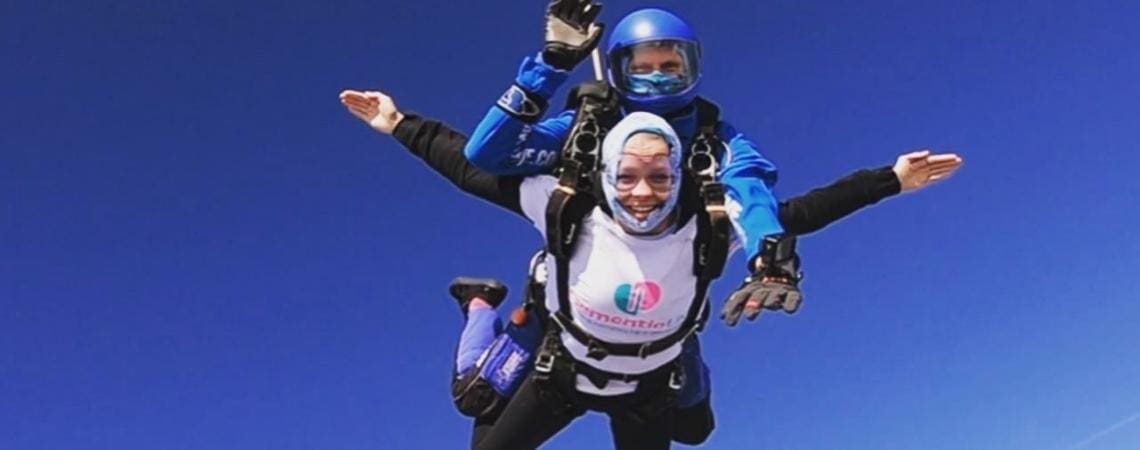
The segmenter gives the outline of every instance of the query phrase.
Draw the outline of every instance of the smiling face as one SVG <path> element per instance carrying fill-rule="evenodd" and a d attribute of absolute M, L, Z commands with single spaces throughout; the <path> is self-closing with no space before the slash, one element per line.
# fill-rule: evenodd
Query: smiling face
<path fill-rule="evenodd" d="M 666 204 L 672 194 L 673 183 L 677 181 L 677 174 L 674 174 L 669 162 L 670 148 L 666 140 L 657 134 L 644 132 L 634 134 L 626 141 L 616 175 L 617 200 L 622 207 L 639 221 L 647 220 L 651 213 Z"/>

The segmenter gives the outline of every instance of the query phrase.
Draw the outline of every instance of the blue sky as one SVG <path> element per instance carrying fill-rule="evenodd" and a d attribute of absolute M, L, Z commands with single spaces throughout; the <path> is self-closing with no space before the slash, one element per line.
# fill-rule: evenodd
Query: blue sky
<path fill-rule="evenodd" d="M 403 106 L 470 130 L 510 81 L 521 58 L 541 45 L 543 1 L 425 2 L 120 2 L 102 5 L 52 1 L 7 3 L 0 14 L 3 96 L 0 121 L 0 449 L 458 449 L 467 441 L 468 423 L 453 410 L 446 386 L 461 319 L 444 288 L 459 274 L 497 276 L 516 286 L 539 237 L 528 224 L 457 193 L 386 137 L 373 133 L 345 112 L 335 97 L 344 88 L 385 89 Z M 807 303 L 796 317 L 769 316 L 734 330 L 715 324 L 705 336 L 719 426 L 706 448 L 851 449 L 1024 449 L 1099 450 L 1140 448 L 1140 239 L 1135 238 L 1140 94 L 1140 5 L 1122 1 L 996 1 L 834 1 L 608 2 L 602 19 L 610 23 L 637 6 L 666 5 L 693 21 L 705 45 L 705 92 L 782 169 L 778 195 L 789 197 L 860 167 L 887 165 L 902 151 L 924 146 L 961 153 L 967 164 L 953 180 L 928 191 L 891 200 L 802 241 Z M 606 447 L 605 421 L 593 416 L 578 422 L 548 445 L 554 449 Z M 713 293 L 719 304 L 744 273 L 738 261 Z"/>

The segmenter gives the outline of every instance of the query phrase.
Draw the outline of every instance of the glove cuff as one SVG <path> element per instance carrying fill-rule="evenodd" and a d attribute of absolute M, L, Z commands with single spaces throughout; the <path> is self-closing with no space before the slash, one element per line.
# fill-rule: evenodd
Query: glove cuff
<path fill-rule="evenodd" d="M 796 240 L 795 236 L 775 235 L 765 237 L 762 245 L 760 257 L 765 266 L 776 264 L 794 257 L 796 248 Z"/>
<path fill-rule="evenodd" d="M 495 105 L 509 115 L 525 123 L 532 124 L 538 121 L 543 115 L 548 105 L 547 99 L 530 92 L 517 84 L 513 84 L 508 89 L 498 100 Z"/>
<path fill-rule="evenodd" d="M 565 71 L 570 71 L 581 61 L 582 57 L 579 49 L 560 42 L 547 42 L 541 55 L 541 60 L 552 68 Z"/>
<path fill-rule="evenodd" d="M 789 278 L 795 283 L 802 279 L 802 274 L 799 268 L 799 258 L 796 252 L 796 237 L 776 235 L 766 237 L 763 242 L 760 256 L 763 266 L 753 274 L 753 278 L 768 276 Z"/>

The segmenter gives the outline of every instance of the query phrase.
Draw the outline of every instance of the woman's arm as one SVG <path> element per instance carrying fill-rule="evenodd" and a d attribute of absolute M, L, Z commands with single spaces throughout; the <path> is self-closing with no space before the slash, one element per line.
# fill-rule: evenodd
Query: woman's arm
<path fill-rule="evenodd" d="M 900 155 L 894 165 L 871 170 L 859 170 L 827 186 L 814 189 L 806 194 L 781 202 L 779 210 L 779 218 L 787 233 L 797 235 L 808 234 L 819 230 L 863 208 L 900 193 L 920 190 L 950 177 L 962 165 L 962 159 L 956 154 L 931 154 L 928 150 Z"/>
<path fill-rule="evenodd" d="M 463 191 L 520 215 L 524 214 L 520 205 L 520 186 L 523 178 L 510 176 L 500 177 L 478 169 L 467 160 L 463 153 L 463 149 L 467 142 L 467 137 L 438 121 L 423 118 L 413 114 L 406 115 L 400 112 L 391 98 L 379 92 L 344 91 L 340 98 L 349 111 L 379 132 L 392 135 L 411 153 Z"/>

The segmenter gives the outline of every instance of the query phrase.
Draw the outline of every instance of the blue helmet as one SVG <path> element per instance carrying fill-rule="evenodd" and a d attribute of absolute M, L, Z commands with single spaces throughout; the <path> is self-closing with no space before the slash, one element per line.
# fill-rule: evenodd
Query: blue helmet
<path fill-rule="evenodd" d="M 699 66 L 700 50 L 699 42 L 691 26 L 675 14 L 658 8 L 646 8 L 631 12 L 618 22 L 610 34 L 607 49 L 610 82 L 621 94 L 624 106 L 632 110 L 664 114 L 678 110 L 690 104 L 696 96 L 700 78 Z"/>

